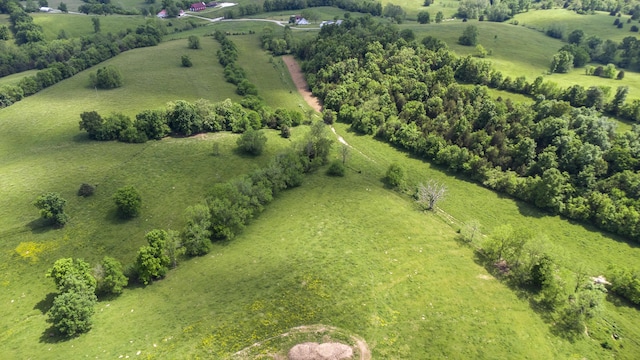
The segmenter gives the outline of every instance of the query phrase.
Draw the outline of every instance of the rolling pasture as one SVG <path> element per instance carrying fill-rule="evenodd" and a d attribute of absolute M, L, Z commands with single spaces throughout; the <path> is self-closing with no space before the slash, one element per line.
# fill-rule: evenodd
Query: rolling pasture
<path fill-rule="evenodd" d="M 542 32 L 524 26 L 511 24 L 508 22 L 500 23 L 472 20 L 465 22 L 456 20 L 437 24 L 433 23 L 424 25 L 409 23 L 400 25 L 400 29 L 412 29 L 419 40 L 428 35 L 441 39 L 447 43 L 450 49 L 462 56 L 478 54 L 474 46 L 463 46 L 457 43 L 465 28 L 470 25 L 476 26 L 479 32 L 478 43 L 491 53 L 485 59 L 506 76 L 516 77 L 525 76 L 528 81 L 533 81 L 536 77 L 541 76 L 547 81 L 555 82 L 560 88 L 566 88 L 578 84 L 586 88 L 590 86 L 610 86 L 612 97 L 617 86 L 629 86 L 628 99 L 640 99 L 640 73 L 627 71 L 623 80 L 609 79 L 585 75 L 585 68 L 577 68 L 566 74 L 549 74 L 549 67 L 553 56 L 563 46 L 568 43 L 547 36 Z M 532 12 L 542 19 L 545 15 L 544 10 Z"/>
<path fill-rule="evenodd" d="M 565 30 L 564 39 L 573 31 L 578 29 L 583 30 L 586 36 L 595 35 L 603 39 L 609 39 L 619 42 L 625 37 L 630 36 L 638 37 L 638 33 L 631 32 L 630 29 L 633 25 L 640 26 L 638 20 L 627 23 L 631 16 L 625 15 L 619 18 L 623 24 L 623 28 L 617 28 L 613 23 L 617 17 L 611 16 L 605 12 L 598 12 L 588 15 L 580 15 L 573 11 L 563 9 L 533 10 L 527 12 L 518 14 L 510 21 L 517 20 L 520 26 L 531 28 L 543 32 L 553 25 L 559 25 Z"/>
<path fill-rule="evenodd" d="M 536 210 L 448 173 L 371 138 L 351 133 L 345 124 L 335 124 L 338 131 L 352 147 L 346 178 L 326 177 L 323 170 L 306 177 L 303 186 L 283 193 L 233 241 L 216 243 L 209 255 L 184 261 L 164 279 L 146 287 L 131 287 L 118 298 L 98 303 L 91 332 L 61 343 L 51 336 L 44 313 L 52 300 L 55 285 L 43 275 L 57 258 L 76 256 L 94 264 L 106 254 L 130 265 L 147 231 L 156 228 L 180 230 L 184 222 L 182 210 L 201 201 L 212 185 L 241 175 L 261 165 L 304 134 L 306 127 L 293 128 L 292 140 L 281 139 L 276 131 L 268 131 L 267 152 L 255 159 L 234 153 L 236 134 L 223 133 L 134 144 L 89 141 L 78 129 L 79 113 L 94 110 L 102 114 L 118 111 L 133 117 L 140 110 L 162 108 L 169 100 L 238 100 L 234 86 L 225 82 L 215 55 L 218 45 L 212 38 L 203 37 L 201 50 L 187 50 L 187 39 L 175 39 L 153 47 L 128 51 L 100 65 L 116 64 L 123 74 L 124 87 L 102 92 L 89 87 L 90 69 L 0 111 L 0 222 L 0 310 L 0 352 L 9 358 L 132 357 L 138 355 L 150 358 L 223 358 L 300 325 L 326 324 L 366 339 L 375 359 L 472 358 L 610 358 L 631 359 L 640 352 L 639 310 L 616 301 L 606 302 L 602 321 L 590 325 L 592 336 L 572 342 L 555 333 L 551 321 L 543 319 L 518 293 L 490 275 L 470 248 L 459 241 L 456 232 L 463 223 L 477 218 L 485 235 L 501 224 L 530 228 L 545 238 L 557 255 L 568 279 L 580 265 L 596 276 L 611 263 L 633 266 L 640 253 L 640 248 L 625 241 Z M 239 63 L 270 106 L 307 110 L 280 60 L 259 50 L 259 35 L 229 36 L 239 49 Z M 446 184 L 450 192 L 440 206 L 448 216 L 419 211 L 408 196 L 385 188 L 380 180 L 391 162 L 398 162 L 408 169 L 410 185 L 433 178 Z M 58 231 L 41 225 L 32 202 L 40 192 L 59 191 L 67 201 L 71 223 Z M 129 221 L 118 220 L 110 196 L 118 187 L 133 184 L 143 195 L 142 216 Z M 537 33 L 514 25 L 479 23 L 481 42 L 508 38 L 515 28 Z M 465 25 L 456 22 L 421 27 L 456 40 Z M 609 335 L 613 323 L 622 337 L 613 352 L 599 346 Z M 96 196 L 85 199 L 74 195 L 82 182 L 98 184 Z M 192 33 L 201 35 L 219 28 L 235 31 L 247 24 L 220 24 L 197 29 Z M 494 48 L 495 57 L 516 59 L 522 53 L 509 53 L 501 40 Z M 258 350 L 263 353 L 282 352 L 283 344 L 276 339 Z M 180 68 L 180 57 L 188 53 L 195 66 Z M 220 144 L 221 154 L 213 157 L 213 143 Z M 188 36 L 188 31 L 171 37 Z"/>

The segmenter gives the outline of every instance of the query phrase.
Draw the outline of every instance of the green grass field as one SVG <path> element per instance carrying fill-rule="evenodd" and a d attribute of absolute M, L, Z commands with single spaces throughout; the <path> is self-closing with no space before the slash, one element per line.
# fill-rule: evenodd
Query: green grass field
<path fill-rule="evenodd" d="M 562 9 L 550 9 L 548 10 L 531 10 L 527 12 L 518 14 L 512 19 L 518 21 L 520 26 L 530 27 L 543 32 L 552 25 L 559 24 L 565 28 L 565 39 L 574 30 L 578 29 L 583 30 L 586 36 L 595 35 L 603 39 L 610 39 L 619 42 L 625 37 L 630 36 L 637 37 L 637 34 L 630 31 L 632 25 L 640 26 L 639 21 L 626 22 L 631 17 L 627 15 L 620 17 L 620 21 L 624 23 L 622 30 L 613 25 L 616 18 L 604 12 L 597 12 L 591 15 L 580 15 L 573 11 Z"/>
<path fill-rule="evenodd" d="M 306 127 L 293 128 L 292 140 L 281 139 L 275 131 L 268 131 L 267 152 L 253 160 L 234 153 L 236 135 L 223 133 L 134 144 L 89 141 L 78 129 L 79 113 L 94 110 L 104 115 L 117 110 L 131 116 L 144 109 L 162 108 L 168 100 L 238 100 L 234 87 L 224 81 L 215 53 L 219 45 L 210 37 L 201 38 L 202 50 L 188 50 L 186 36 L 210 34 L 215 28 L 232 31 L 265 24 L 224 23 L 175 34 L 160 46 L 128 51 L 104 63 L 119 66 L 124 78 L 124 88 L 100 92 L 88 86 L 90 69 L 0 111 L 0 273 L 0 353 L 7 358 L 145 357 L 150 358 L 225 358 L 246 347 L 302 325 L 324 324 L 341 328 L 341 336 L 356 335 L 366 340 L 375 359 L 471 358 L 556 359 L 607 358 L 634 359 L 640 351 L 640 312 L 635 308 L 607 301 L 601 320 L 591 326 L 592 339 L 567 340 L 553 333 L 552 326 L 533 310 L 528 301 L 488 274 L 471 249 L 458 241 L 456 232 L 462 223 L 477 218 L 485 235 L 504 223 L 530 228 L 546 240 L 567 272 L 582 266 L 598 276 L 610 263 L 635 267 L 640 248 L 617 238 L 545 213 L 456 177 L 370 137 L 354 134 L 342 123 L 335 128 L 358 151 L 352 150 L 346 178 L 329 178 L 321 171 L 307 177 L 303 186 L 283 193 L 232 242 L 216 243 L 210 255 L 185 261 L 164 279 L 147 287 L 128 288 L 119 298 L 97 304 L 94 327 L 88 334 L 60 343 L 50 337 L 44 313 L 55 287 L 43 274 L 57 258 L 74 256 L 94 263 L 107 254 L 130 265 L 147 231 L 156 228 L 181 229 L 185 207 L 200 202 L 212 185 L 239 176 L 264 163 L 304 134 Z M 270 106 L 307 110 L 280 60 L 260 51 L 258 35 L 229 36 L 239 49 L 239 62 Z M 383 187 L 381 178 L 392 161 L 407 167 L 410 185 L 433 178 L 448 185 L 448 196 L 440 205 L 447 217 L 419 211 L 408 197 Z M 60 192 L 67 201 L 71 222 L 61 231 L 41 227 L 33 199 L 46 190 Z M 142 216 L 126 222 L 117 219 L 110 195 L 122 185 L 135 185 L 143 195 Z M 85 199 L 74 195 L 82 182 L 98 184 L 96 196 Z M 609 339 L 612 323 L 620 335 L 615 352 L 603 349 L 599 342 Z M 281 352 L 284 341 L 275 339 L 259 349 L 263 352 Z M 180 57 L 186 53 L 193 59 L 193 68 L 180 68 Z M 212 156 L 213 142 L 220 143 L 221 155 Z"/>
<path fill-rule="evenodd" d="M 584 68 L 575 69 L 568 74 L 548 74 L 551 57 L 566 43 L 549 37 L 538 31 L 521 26 L 514 25 L 507 23 L 482 22 L 471 20 L 467 22 L 457 20 L 438 24 L 404 24 L 399 27 L 413 30 L 418 40 L 428 35 L 441 39 L 447 43 L 450 49 L 463 56 L 477 54 L 475 47 L 458 45 L 457 41 L 466 27 L 470 25 L 475 25 L 479 29 L 478 43 L 492 53 L 485 59 L 491 62 L 496 69 L 513 78 L 524 75 L 531 82 L 537 77 L 542 75 L 545 80 L 554 82 L 563 89 L 576 84 L 586 87 L 593 86 L 610 86 L 612 97 L 617 86 L 629 86 L 629 99 L 640 99 L 640 73 L 626 71 L 623 81 L 584 75 Z M 536 12 L 542 16 L 541 11 Z"/>
<path fill-rule="evenodd" d="M 425 0 L 382 0 L 383 9 L 387 4 L 391 4 L 401 6 L 407 14 L 407 19 L 416 20 L 418 12 L 423 11 L 429 11 L 432 21 L 434 21 L 436 15 L 440 10 L 443 14 L 445 19 L 453 18 L 459 7 L 459 1 L 451 0 L 435 0 L 434 3 L 427 7 L 423 6 Z"/>
<path fill-rule="evenodd" d="M 73 38 L 93 34 L 94 30 L 92 20 L 93 16 L 89 16 L 82 14 L 69 14 L 57 13 L 53 14 L 43 13 L 31 13 L 35 23 L 43 28 L 46 40 L 53 40 L 57 39 L 59 32 L 63 29 L 68 37 Z M 99 16 L 101 31 L 103 33 L 117 33 L 128 28 L 135 31 L 137 26 L 145 23 L 146 19 L 141 16 L 129 16 L 112 15 L 108 16 Z"/>

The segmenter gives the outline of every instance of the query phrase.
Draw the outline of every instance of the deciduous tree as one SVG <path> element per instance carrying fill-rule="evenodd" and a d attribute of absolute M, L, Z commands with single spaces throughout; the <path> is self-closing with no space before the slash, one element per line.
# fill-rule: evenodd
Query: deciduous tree
<path fill-rule="evenodd" d="M 64 212 L 64 208 L 66 205 L 66 200 L 57 193 L 50 192 L 52 193 L 46 193 L 40 196 L 35 200 L 34 205 L 36 207 L 40 210 L 40 214 L 42 218 L 49 220 L 57 227 L 63 227 L 68 221 L 68 215 Z"/>
<path fill-rule="evenodd" d="M 121 217 L 126 218 L 130 218 L 138 216 L 141 208 L 141 196 L 135 187 L 131 186 L 126 186 L 117 190 L 112 197 L 117 207 L 118 212 Z"/>

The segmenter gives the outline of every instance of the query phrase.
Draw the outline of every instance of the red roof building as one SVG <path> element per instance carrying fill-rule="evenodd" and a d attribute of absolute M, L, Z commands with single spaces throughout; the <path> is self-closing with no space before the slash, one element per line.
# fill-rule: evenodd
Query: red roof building
<path fill-rule="evenodd" d="M 201 2 L 197 3 L 194 3 L 190 5 L 190 11 L 196 11 L 194 12 L 205 10 L 206 8 L 206 7 L 205 3 Z"/>

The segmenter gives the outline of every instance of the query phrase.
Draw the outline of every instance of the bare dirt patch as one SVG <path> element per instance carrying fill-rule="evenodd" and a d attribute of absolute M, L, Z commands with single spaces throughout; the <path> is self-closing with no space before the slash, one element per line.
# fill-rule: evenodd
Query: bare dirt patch
<path fill-rule="evenodd" d="M 315 111 L 320 112 L 322 111 L 322 106 L 317 98 L 313 96 L 309 88 L 301 68 L 295 59 L 289 55 L 281 57 L 286 65 L 289 72 L 296 87 L 298 91 L 303 97 L 306 103 L 310 105 Z"/>
<path fill-rule="evenodd" d="M 371 353 L 367 344 L 364 339 L 338 328 L 319 324 L 295 327 L 280 335 L 256 343 L 234 354 L 230 359 L 253 359 L 258 354 L 264 354 L 259 358 L 279 360 L 336 360 L 340 359 L 365 360 L 371 360 Z M 263 351 L 265 347 L 273 348 L 278 342 L 280 350 L 275 353 L 271 353 L 265 356 Z M 290 340 L 307 338 L 307 341 L 294 341 Z M 310 338 L 316 339 L 309 341 Z"/>

